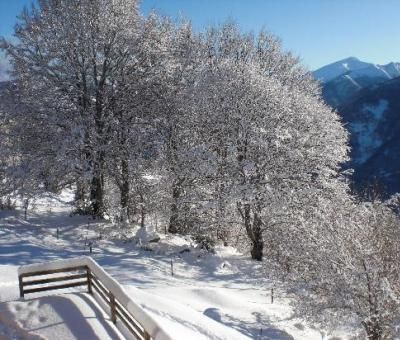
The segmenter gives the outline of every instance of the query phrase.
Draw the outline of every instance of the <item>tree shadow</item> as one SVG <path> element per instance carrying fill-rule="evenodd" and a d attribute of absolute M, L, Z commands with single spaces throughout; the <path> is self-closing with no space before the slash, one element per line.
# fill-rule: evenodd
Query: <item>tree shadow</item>
<path fill-rule="evenodd" d="M 71 293 L 67 294 L 50 296 L 44 296 L 28 300 L 26 302 L 39 301 L 39 308 L 49 305 L 58 315 L 62 321 L 41 326 L 27 330 L 30 331 L 36 331 L 47 328 L 55 327 L 60 325 L 64 325 L 71 332 L 75 339 L 81 340 L 94 339 L 100 339 L 98 334 L 96 334 L 95 329 L 99 329 L 100 326 L 109 339 L 120 339 L 118 333 L 105 317 L 99 306 L 86 294 L 80 293 Z M 79 306 L 91 309 L 90 312 L 84 311 Z M 91 325 L 91 321 L 93 323 L 97 321 L 97 325 Z"/>
<path fill-rule="evenodd" d="M 232 328 L 245 335 L 253 339 L 258 339 L 285 340 L 294 340 L 293 336 L 292 336 L 284 330 L 283 330 L 271 325 L 271 321 L 260 313 L 256 312 L 251 313 L 255 318 L 254 322 L 243 323 L 243 321 L 233 317 L 227 314 L 223 314 L 218 308 L 208 308 L 204 310 L 203 314 L 208 317 L 218 322 L 223 324 L 228 327 Z"/>

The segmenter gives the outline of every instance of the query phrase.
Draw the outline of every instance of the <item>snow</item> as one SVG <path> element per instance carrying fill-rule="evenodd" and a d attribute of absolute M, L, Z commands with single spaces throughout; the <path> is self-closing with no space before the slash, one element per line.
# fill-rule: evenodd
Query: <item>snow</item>
<path fill-rule="evenodd" d="M 321 339 L 322 332 L 341 337 L 345 332 L 321 330 L 316 326 L 311 325 L 293 312 L 290 295 L 280 288 L 278 283 L 265 279 L 259 263 L 252 261 L 232 247 L 217 246 L 215 255 L 193 247 L 191 239 L 172 235 L 160 235 L 161 239 L 158 243 L 150 243 L 147 251 L 135 242 L 107 239 L 107 230 L 114 228 L 102 222 L 93 221 L 83 216 L 70 216 L 72 192 L 66 191 L 61 195 L 44 195 L 35 201 L 35 210 L 28 213 L 28 221 L 24 221 L 22 211 L 10 212 L 0 210 L 0 337 L 18 337 L 30 339 L 91 339 L 93 334 L 103 339 L 112 338 L 118 339 L 120 334 L 90 295 L 76 289 L 27 295 L 26 301 L 19 300 L 17 272 L 20 265 L 34 265 L 56 260 L 58 264 L 45 265 L 47 269 L 65 263 L 85 262 L 92 266 L 92 259 L 81 256 L 89 254 L 83 243 L 87 234 L 94 239 L 101 233 L 104 238 L 96 241 L 92 256 L 107 272 L 97 272 L 112 290 L 117 281 L 124 288 L 117 288 L 125 295 L 120 297 L 134 302 L 134 306 L 162 327 L 166 333 L 173 334 L 175 339 Z M 275 303 L 271 303 L 270 292 L 273 286 L 275 290 Z M 71 310 L 78 311 L 85 317 L 75 317 Z M 55 238 L 57 226 L 60 231 L 60 239 Z M 24 267 L 21 274 L 36 267 Z M 174 275 L 171 275 L 171 260 L 173 264 Z M 78 333 L 78 328 L 87 334 Z"/>
<path fill-rule="evenodd" d="M 23 301 L 15 301 L 4 303 L 0 305 L 0 324 L 4 325 L 1 332 L 6 336 L 14 335 L 15 336 L 26 334 L 31 338 L 46 339 L 124 339 L 124 336 L 114 327 L 93 297 L 86 294 L 75 294 L 50 295 Z"/>
<path fill-rule="evenodd" d="M 377 65 L 375 65 L 377 69 L 378 69 L 384 73 L 387 78 L 388 79 L 392 79 L 393 77 L 387 72 L 385 68 Z"/>
<path fill-rule="evenodd" d="M 350 57 L 327 65 L 313 72 L 315 78 L 323 83 L 326 83 L 340 76 L 344 76 L 355 83 L 358 78 L 368 77 L 371 78 L 391 79 L 400 76 L 400 66 L 396 63 L 390 63 L 386 65 L 380 65 L 364 62 L 354 57 Z"/>
<path fill-rule="evenodd" d="M 400 64 L 392 62 L 386 65 L 380 66 L 385 69 L 385 70 L 392 78 L 399 77 L 400 75 Z"/>
<path fill-rule="evenodd" d="M 345 79 L 346 78 L 357 87 L 360 89 L 361 87 L 355 80 L 348 75 L 345 75 Z"/>
<path fill-rule="evenodd" d="M 162 324 L 170 334 L 179 335 L 181 339 L 222 339 L 242 340 L 251 339 L 231 328 L 225 326 L 220 320 L 218 312 L 215 314 L 207 314 L 207 310 L 212 310 L 212 308 L 206 309 L 203 313 L 199 313 L 191 307 L 185 306 L 185 301 L 200 300 L 188 295 L 183 291 L 179 295 L 180 299 L 176 301 L 176 292 L 174 289 L 170 290 L 161 290 L 161 294 L 148 293 L 134 288 L 131 285 L 128 289 L 129 294 L 149 312 L 158 322 Z M 174 299 L 169 298 L 174 295 Z"/>
<path fill-rule="evenodd" d="M 380 78 L 386 79 L 388 80 L 393 78 L 388 74 L 384 68 L 374 64 L 370 64 L 369 66 L 361 69 L 352 70 L 350 74 L 352 78 L 356 79 L 361 77 Z"/>
<path fill-rule="evenodd" d="M 350 71 L 354 71 L 368 67 L 371 64 L 363 62 L 354 57 L 350 57 L 330 64 L 323 67 L 313 72 L 315 78 L 322 82 L 327 82 L 341 75 L 343 75 Z"/>

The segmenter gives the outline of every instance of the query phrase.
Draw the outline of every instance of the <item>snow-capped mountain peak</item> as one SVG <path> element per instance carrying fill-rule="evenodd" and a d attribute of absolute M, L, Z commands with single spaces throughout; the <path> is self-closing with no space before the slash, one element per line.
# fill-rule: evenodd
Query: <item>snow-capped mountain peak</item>
<path fill-rule="evenodd" d="M 361 61 L 354 57 L 350 57 L 324 66 L 313 72 L 315 78 L 323 83 L 329 82 L 340 76 L 349 75 L 354 80 L 358 80 L 355 78 L 364 77 L 374 78 L 391 79 L 400 76 L 400 64 L 392 62 L 386 65 L 380 65 Z"/>
<path fill-rule="evenodd" d="M 362 69 L 371 66 L 372 64 L 361 61 L 354 57 L 350 57 L 327 65 L 313 72 L 315 78 L 324 83 L 332 80 L 337 77 L 348 73 L 349 72 Z"/>
<path fill-rule="evenodd" d="M 391 62 L 386 65 L 380 65 L 361 61 L 354 57 L 350 57 L 327 65 L 313 72 L 314 77 L 323 84 L 323 89 L 322 93 L 325 100 L 328 104 L 336 107 L 346 102 L 359 91 L 364 88 L 371 86 L 376 85 L 394 78 L 400 77 L 400 63 Z"/>
<path fill-rule="evenodd" d="M 400 64 L 398 63 L 391 62 L 386 65 L 381 66 L 384 67 L 387 73 L 393 78 L 398 77 L 400 74 Z"/>

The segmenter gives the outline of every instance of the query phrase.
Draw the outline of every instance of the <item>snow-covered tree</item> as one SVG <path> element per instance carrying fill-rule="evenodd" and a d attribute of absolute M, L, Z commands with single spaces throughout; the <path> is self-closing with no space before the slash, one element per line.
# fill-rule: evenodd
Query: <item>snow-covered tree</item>
<path fill-rule="evenodd" d="M 202 112 L 205 142 L 213 156 L 206 161 L 213 161 L 215 169 L 223 167 L 224 176 L 214 174 L 222 183 L 214 187 L 224 190 L 231 207 L 233 202 L 251 243 L 252 257 L 261 261 L 264 244 L 263 237 L 273 225 L 290 223 L 286 212 L 289 206 L 285 203 L 301 192 L 302 205 L 291 206 L 290 214 L 300 213 L 307 204 L 305 192 L 311 193 L 323 186 L 334 190 L 336 183 L 338 188 L 343 184 L 336 178 L 340 163 L 346 160 L 347 147 L 346 142 L 347 135 L 336 113 L 323 104 L 319 97 L 318 88 L 307 72 L 300 67 L 295 59 L 281 51 L 277 40 L 269 39 L 271 46 L 263 41 L 267 35 L 263 32 L 256 40 L 251 36 L 241 35 L 235 26 L 228 24 L 219 31 L 211 31 L 204 38 L 208 56 L 208 61 L 197 84 L 196 108 Z"/>
<path fill-rule="evenodd" d="M 187 232 L 190 222 L 192 209 L 197 203 L 197 199 L 192 196 L 195 183 L 197 179 L 196 168 L 199 164 L 199 141 L 197 134 L 198 129 L 196 113 L 192 105 L 193 87 L 196 81 L 199 67 L 202 63 L 201 56 L 202 49 L 199 41 L 192 31 L 190 24 L 186 22 L 182 22 L 174 26 L 169 20 L 161 20 L 159 29 L 161 32 L 157 35 L 163 39 L 158 43 L 165 49 L 159 52 L 158 61 L 156 65 L 157 75 L 152 79 L 151 102 L 147 104 L 150 111 L 151 126 L 154 130 L 153 141 L 156 145 L 156 160 L 154 169 L 161 174 L 163 191 L 162 195 L 169 206 L 169 215 L 168 230 L 173 233 L 180 232 Z"/>
<path fill-rule="evenodd" d="M 291 227 L 291 238 L 295 240 L 284 246 L 289 249 L 282 251 L 290 265 L 290 271 L 283 267 L 277 269 L 285 273 L 285 280 L 291 287 L 295 284 L 298 302 L 297 306 L 300 313 L 324 324 L 337 325 L 350 320 L 363 326 L 368 339 L 389 339 L 394 337 L 395 321 L 400 310 L 399 295 L 399 249 L 400 225 L 398 217 L 386 203 L 358 203 L 353 200 L 335 198 L 328 199 L 318 198 L 319 209 L 308 208 L 308 214 L 303 216 L 303 223 Z M 312 221 L 307 223 L 308 218 Z"/>
<path fill-rule="evenodd" d="M 136 4 L 135 0 L 65 1 L 39 0 L 38 7 L 23 11 L 15 30 L 16 43 L 3 40 L 1 45 L 7 52 L 13 67 L 13 78 L 16 84 L 19 98 L 29 109 L 29 119 L 36 122 L 36 126 L 25 126 L 33 131 L 30 141 L 36 148 L 37 152 L 47 154 L 41 148 L 51 148 L 54 155 L 52 162 L 47 163 L 47 169 L 57 167 L 72 174 L 75 178 L 79 189 L 83 187 L 83 183 L 89 182 L 91 207 L 94 215 L 103 215 L 103 189 L 107 143 L 108 123 L 113 112 L 115 96 L 118 86 L 116 79 L 120 75 L 131 55 L 130 51 L 131 43 L 134 38 L 138 19 Z"/>

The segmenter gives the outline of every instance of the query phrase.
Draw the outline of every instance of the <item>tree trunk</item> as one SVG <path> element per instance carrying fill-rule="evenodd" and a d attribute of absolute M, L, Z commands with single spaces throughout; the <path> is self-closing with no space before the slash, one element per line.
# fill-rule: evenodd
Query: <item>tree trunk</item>
<path fill-rule="evenodd" d="M 177 233 L 181 231 L 181 228 L 179 216 L 178 200 L 180 197 L 181 191 L 179 185 L 175 184 L 173 187 L 172 192 L 172 198 L 173 200 L 171 206 L 171 212 L 169 225 L 168 230 L 169 233 L 173 233 L 173 234 Z"/>
<path fill-rule="evenodd" d="M 129 174 L 129 170 L 128 163 L 125 159 L 121 161 L 122 182 L 120 188 L 120 202 L 124 217 L 130 220 L 129 203 L 130 199 L 130 191 Z"/>
<path fill-rule="evenodd" d="M 244 221 L 246 232 L 251 242 L 251 248 L 250 252 L 253 260 L 262 261 L 263 253 L 263 249 L 264 243 L 262 237 L 262 222 L 260 216 L 255 211 L 253 214 L 253 224 L 251 218 L 251 208 L 250 204 L 244 204 L 244 210 L 241 214 Z"/>
<path fill-rule="evenodd" d="M 144 228 L 145 226 L 145 217 L 146 215 L 144 205 L 142 205 L 141 210 L 141 223 L 140 221 L 141 228 Z"/>
<path fill-rule="evenodd" d="M 104 157 L 103 152 L 100 152 L 99 158 L 97 162 L 95 162 L 95 168 L 93 172 L 93 176 L 92 178 L 90 194 L 91 208 L 93 216 L 96 216 L 102 218 L 104 215 L 105 210 L 104 203 L 104 186 L 103 169 Z"/>
<path fill-rule="evenodd" d="M 376 295 L 375 297 L 373 286 L 371 282 L 370 273 L 365 258 L 362 262 L 365 273 L 366 280 L 368 291 L 368 295 L 369 311 L 371 316 L 362 322 L 367 334 L 367 338 L 370 340 L 378 340 L 383 338 L 383 331 L 382 326 L 378 317 L 378 311 L 376 302 L 377 300 Z"/>
<path fill-rule="evenodd" d="M 372 317 L 367 320 L 362 322 L 367 334 L 367 339 L 370 340 L 379 340 L 383 338 L 383 332 L 382 327 L 379 322 L 379 319 L 376 317 Z"/>
<path fill-rule="evenodd" d="M 95 151 L 93 175 L 91 186 L 91 202 L 93 215 L 102 218 L 105 212 L 104 201 L 104 174 L 105 152 L 102 148 L 106 145 L 106 142 L 104 134 L 105 130 L 105 118 L 103 112 L 103 91 L 106 78 L 106 68 L 104 67 L 99 81 L 98 78 L 98 74 L 96 62 L 96 56 L 94 53 L 93 58 L 93 77 L 96 88 L 96 95 L 94 120 L 97 138 L 95 139 L 96 145 L 101 148 Z"/>
<path fill-rule="evenodd" d="M 251 254 L 252 258 L 258 261 L 262 261 L 264 244 L 262 236 L 262 223 L 261 219 L 257 213 L 254 213 L 253 224 L 253 236 Z"/>
<path fill-rule="evenodd" d="M 141 191 L 139 195 L 140 199 L 140 222 L 141 228 L 143 228 L 145 227 L 146 209 L 145 203 L 144 196 L 142 192 Z"/>
<path fill-rule="evenodd" d="M 84 213 L 87 212 L 87 207 L 85 206 L 86 196 L 86 188 L 85 184 L 82 180 L 78 180 L 76 183 L 76 189 L 75 193 L 74 202 L 76 207 L 80 213 Z"/>
<path fill-rule="evenodd" d="M 90 197 L 91 201 L 91 206 L 92 214 L 95 216 L 99 217 L 103 217 L 104 211 L 104 195 L 102 175 L 94 175 L 92 179 L 91 186 L 91 193 Z"/>

